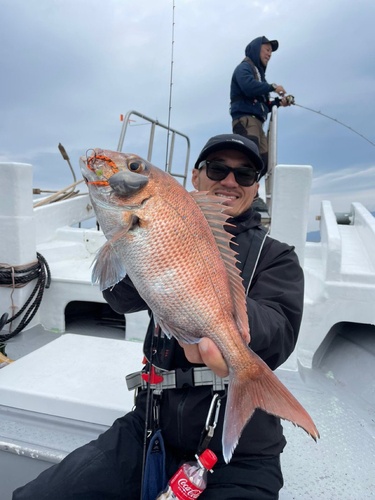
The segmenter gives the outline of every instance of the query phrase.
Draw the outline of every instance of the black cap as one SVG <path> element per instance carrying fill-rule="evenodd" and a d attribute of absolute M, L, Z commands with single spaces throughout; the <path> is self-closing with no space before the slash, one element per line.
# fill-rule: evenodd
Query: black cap
<path fill-rule="evenodd" d="M 273 40 L 271 41 L 267 39 L 267 38 L 263 36 L 263 39 L 262 44 L 270 43 L 272 48 L 272 51 L 276 51 L 277 50 L 279 46 L 279 42 L 277 40 Z"/>
<path fill-rule="evenodd" d="M 257 171 L 261 171 L 263 168 L 263 164 L 257 145 L 249 139 L 239 134 L 222 134 L 210 138 L 202 150 L 195 164 L 194 168 L 198 168 L 199 164 L 209 156 L 213 152 L 222 150 L 233 149 L 244 153 L 252 162 Z"/>

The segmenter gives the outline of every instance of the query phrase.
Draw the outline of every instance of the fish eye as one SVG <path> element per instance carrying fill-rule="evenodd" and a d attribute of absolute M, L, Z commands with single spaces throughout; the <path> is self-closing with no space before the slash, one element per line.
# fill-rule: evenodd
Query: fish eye
<path fill-rule="evenodd" d="M 128 164 L 128 168 L 130 171 L 137 172 L 142 171 L 144 167 L 144 163 L 140 161 L 133 161 Z"/>

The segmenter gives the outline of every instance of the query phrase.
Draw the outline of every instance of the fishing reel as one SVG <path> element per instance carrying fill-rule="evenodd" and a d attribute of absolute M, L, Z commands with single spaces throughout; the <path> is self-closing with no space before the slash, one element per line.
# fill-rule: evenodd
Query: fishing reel
<path fill-rule="evenodd" d="M 287 102 L 287 104 L 288 106 L 296 104 L 295 103 L 295 99 L 293 95 L 289 95 L 285 97 Z"/>

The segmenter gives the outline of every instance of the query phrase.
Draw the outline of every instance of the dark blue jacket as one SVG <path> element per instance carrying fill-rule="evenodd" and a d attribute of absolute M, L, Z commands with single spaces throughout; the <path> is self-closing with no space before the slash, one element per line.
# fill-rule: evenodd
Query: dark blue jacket
<path fill-rule="evenodd" d="M 267 83 L 265 76 L 266 69 L 260 61 L 260 51 L 262 43 L 266 40 L 265 37 L 258 37 L 248 44 L 245 50 L 246 57 L 250 58 L 259 72 L 260 80 L 258 80 L 252 65 L 244 60 L 235 69 L 232 78 L 230 92 L 231 103 L 230 112 L 233 120 L 237 119 L 243 116 L 250 115 L 254 116 L 263 122 L 266 121 L 268 113 L 270 112 L 273 105 L 279 106 L 280 100 L 276 99 L 270 103 L 269 98 L 269 93 L 273 91 L 273 87 Z"/>

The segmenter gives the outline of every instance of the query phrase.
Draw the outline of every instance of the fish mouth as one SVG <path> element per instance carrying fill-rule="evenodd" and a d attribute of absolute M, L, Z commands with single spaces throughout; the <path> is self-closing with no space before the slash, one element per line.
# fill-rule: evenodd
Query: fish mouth
<path fill-rule="evenodd" d="M 79 160 L 79 164 L 82 176 L 87 183 L 89 180 L 89 172 L 87 165 L 87 158 L 83 156 L 81 156 Z"/>
<path fill-rule="evenodd" d="M 128 170 L 123 170 L 119 172 L 112 175 L 108 180 L 109 185 L 117 195 L 122 196 L 127 196 L 132 195 L 140 191 L 148 182 L 148 177 L 143 175 L 132 172 Z"/>
<path fill-rule="evenodd" d="M 124 197 L 128 197 L 140 191 L 148 182 L 148 177 L 141 174 L 140 170 L 144 170 L 145 166 L 143 162 L 138 156 L 134 155 L 118 154 L 122 158 L 113 158 L 109 151 L 98 149 L 93 150 L 93 154 L 90 158 L 82 156 L 80 158 L 80 167 L 83 177 L 87 183 L 96 188 L 92 192 L 103 195 L 107 192 L 107 196 L 111 193 Z"/>

